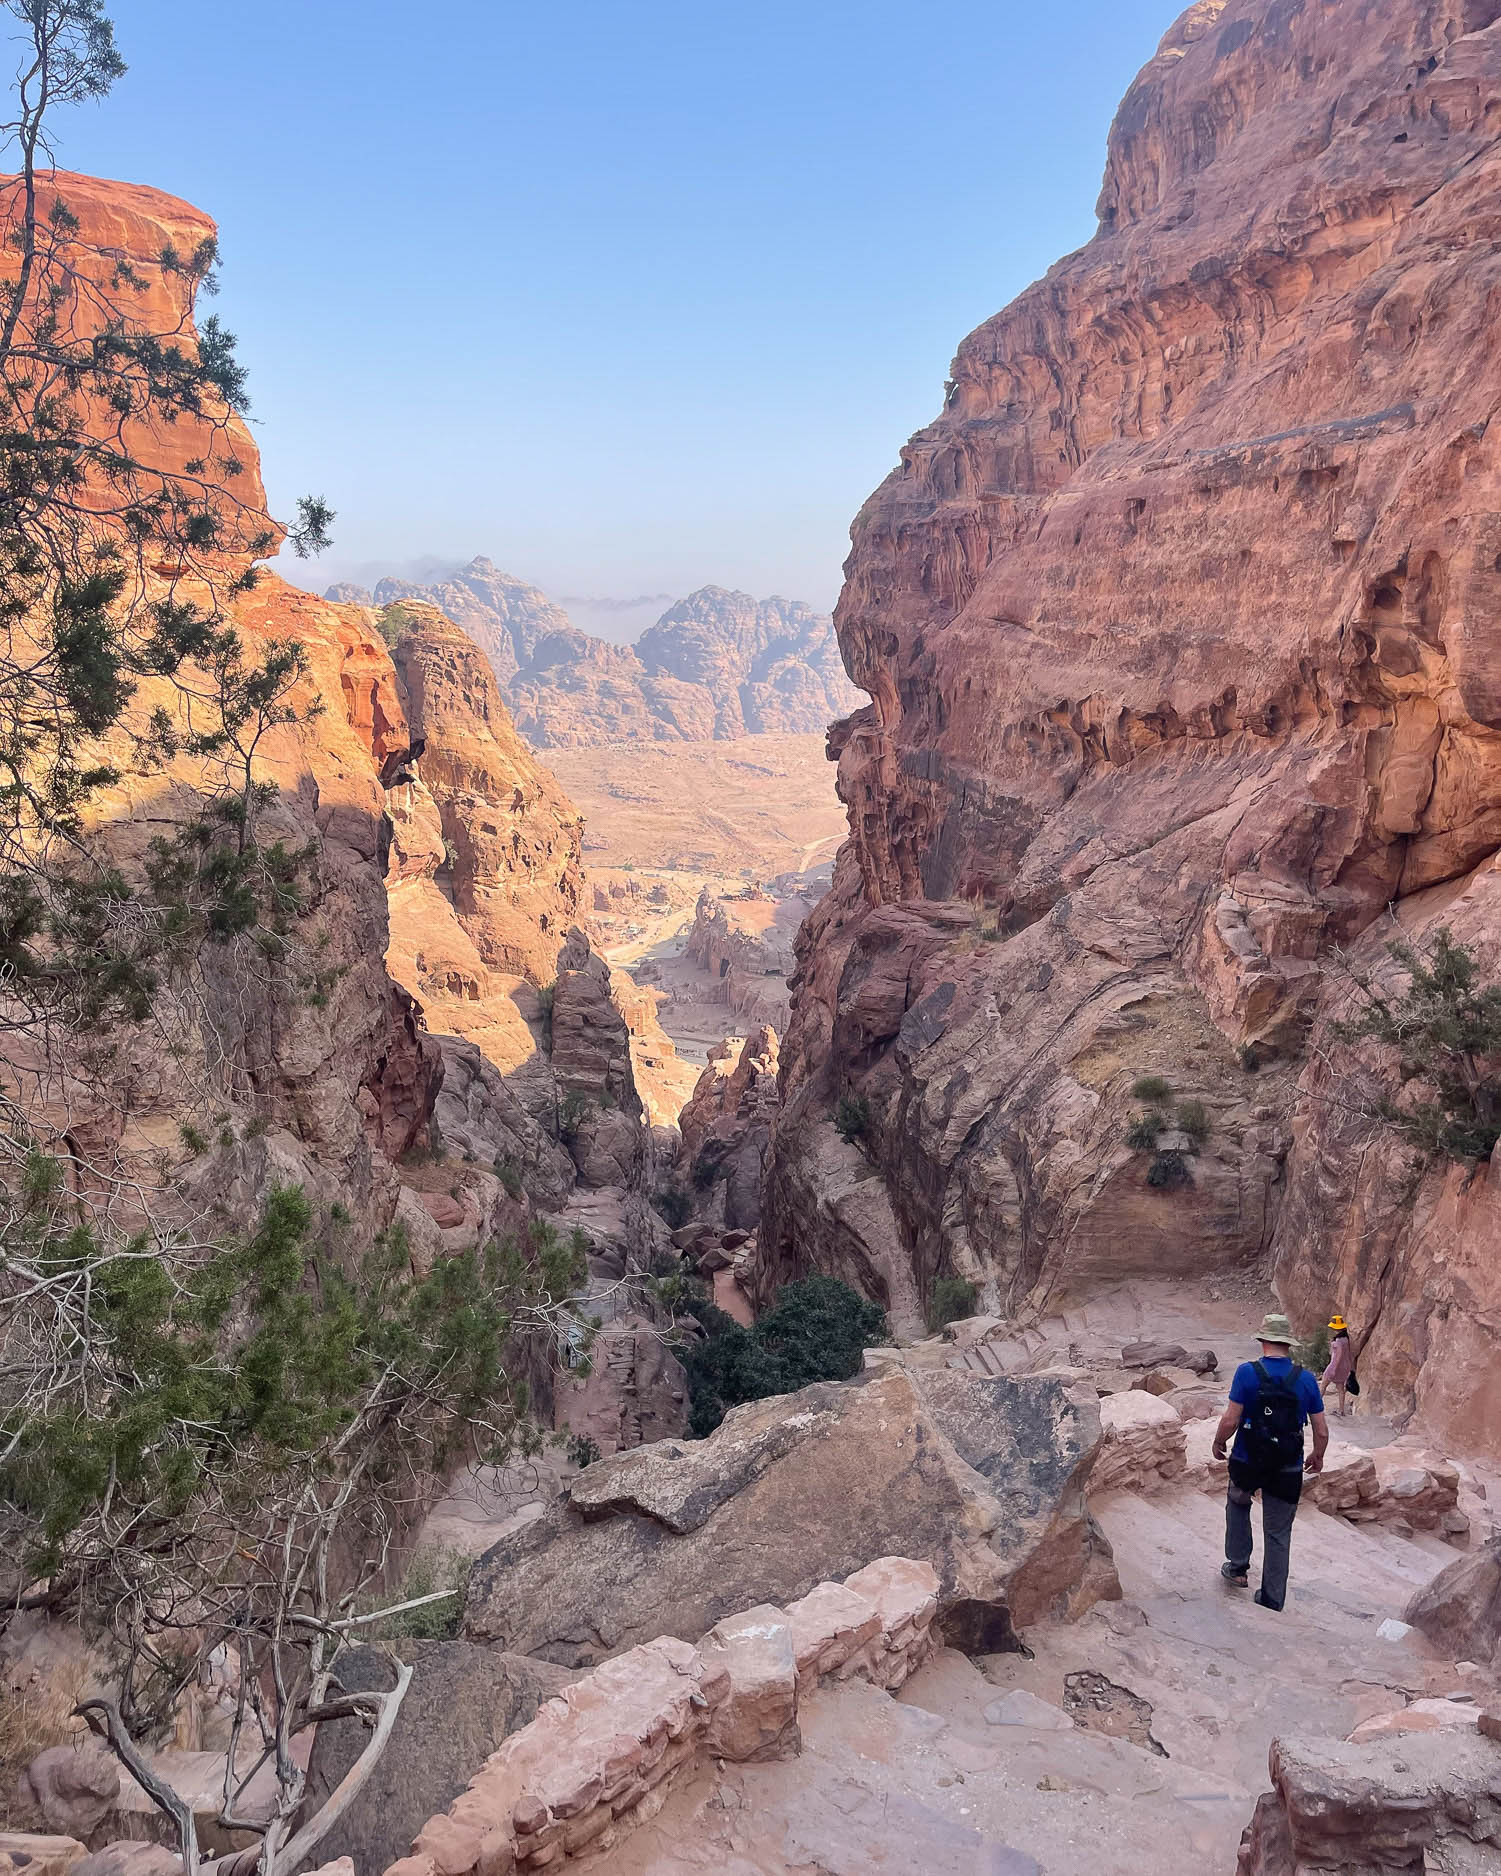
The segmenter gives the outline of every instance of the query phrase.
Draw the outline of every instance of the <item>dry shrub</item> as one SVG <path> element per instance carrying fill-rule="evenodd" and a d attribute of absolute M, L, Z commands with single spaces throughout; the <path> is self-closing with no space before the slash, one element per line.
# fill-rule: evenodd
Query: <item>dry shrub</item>
<path fill-rule="evenodd" d="M 31 1675 L 23 1686 L 15 1686 L 6 1678 L 0 1678 L 0 1829 L 40 1829 L 42 1820 L 29 1815 L 20 1795 L 19 1780 L 28 1765 L 43 1749 L 62 1744 L 79 1744 L 88 1737 L 84 1725 L 70 1716 L 85 1693 L 86 1672 L 81 1661 L 67 1660 L 49 1676 Z"/>

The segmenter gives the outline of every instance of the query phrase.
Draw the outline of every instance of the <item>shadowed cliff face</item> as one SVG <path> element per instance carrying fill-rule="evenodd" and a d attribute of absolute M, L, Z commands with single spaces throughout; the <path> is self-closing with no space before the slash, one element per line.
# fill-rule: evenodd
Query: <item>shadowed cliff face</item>
<path fill-rule="evenodd" d="M 1361 1154 L 1329 1145 L 1331 1101 L 1304 1071 L 1307 1025 L 1323 1020 L 1330 947 L 1366 941 L 1392 900 L 1428 917 L 1501 842 L 1501 435 L 1489 421 L 1500 394 L 1501 0 L 1202 0 L 1178 21 L 1126 96 L 1110 138 L 1098 236 L 961 345 L 943 408 L 858 516 L 836 621 L 849 670 L 874 701 L 832 733 L 851 830 L 832 893 L 807 926 L 784 1065 L 787 1106 L 768 1194 L 782 1269 L 811 1258 L 928 1282 L 950 1266 L 1009 1306 L 1119 1268 L 1196 1269 L 1241 1259 L 1342 1231 Z M 1151 1071 L 1208 1106 L 1211 1127 L 1182 1186 L 1155 1189 L 1123 1140 L 1131 1080 Z M 870 1102 L 859 1245 L 838 1219 L 811 1227 L 815 1157 L 853 1152 L 808 1123 L 849 1090 Z M 1298 1297 L 1311 1311 L 1351 1301 L 1339 1256 Z M 1379 1372 L 1386 1304 L 1371 1281 L 1359 1294 Z M 1391 1384 L 1407 1397 L 1423 1359 L 1410 1334 Z M 1237 1067 L 1236 1045 L 1276 1058 L 1254 1078 Z M 1489 956 L 1501 935 L 1477 916 L 1472 937 Z"/>

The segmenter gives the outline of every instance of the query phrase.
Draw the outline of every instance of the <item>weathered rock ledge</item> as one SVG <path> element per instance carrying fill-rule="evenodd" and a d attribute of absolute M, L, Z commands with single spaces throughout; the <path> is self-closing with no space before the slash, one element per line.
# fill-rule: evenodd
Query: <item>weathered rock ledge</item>
<path fill-rule="evenodd" d="M 823 1582 L 785 1608 L 764 1603 L 718 1623 L 694 1645 L 664 1636 L 617 1656 L 546 1703 L 533 1722 L 503 1742 L 444 1816 L 432 1817 L 417 1836 L 412 1855 L 393 1864 L 387 1876 L 506 1876 L 507 1871 L 557 1867 L 579 1855 L 598 1853 L 661 1810 L 672 1782 L 710 1758 L 746 1762 L 796 1751 L 798 1700 L 827 1678 L 862 1678 L 890 1691 L 900 1687 L 933 1649 L 939 1577 L 928 1564 L 884 1556 L 840 1582 Z"/>

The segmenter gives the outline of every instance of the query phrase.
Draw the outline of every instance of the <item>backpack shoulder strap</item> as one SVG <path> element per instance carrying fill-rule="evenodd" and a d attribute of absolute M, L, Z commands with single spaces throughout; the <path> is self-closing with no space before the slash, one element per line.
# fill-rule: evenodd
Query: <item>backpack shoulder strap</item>
<path fill-rule="evenodd" d="M 1252 1365 L 1260 1383 L 1264 1385 L 1269 1383 L 1271 1379 L 1262 1361 L 1258 1359 Z"/>

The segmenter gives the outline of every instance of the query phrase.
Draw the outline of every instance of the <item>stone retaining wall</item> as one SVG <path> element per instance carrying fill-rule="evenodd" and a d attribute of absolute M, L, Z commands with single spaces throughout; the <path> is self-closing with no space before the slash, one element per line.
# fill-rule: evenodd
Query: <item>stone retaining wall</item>
<path fill-rule="evenodd" d="M 768 1603 L 721 1622 L 695 1645 L 665 1636 L 612 1659 L 546 1703 L 532 1723 L 513 1735 L 487 1760 L 446 1814 L 428 1819 L 408 1856 L 392 1865 L 386 1876 L 510 1876 L 510 1872 L 557 1868 L 572 1859 L 599 1853 L 661 1809 L 673 1779 L 712 1757 L 744 1761 L 796 1751 L 798 1699 L 825 1678 L 864 1678 L 883 1688 L 897 1689 L 931 1653 L 939 1580 L 931 1565 L 884 1557 L 852 1575 L 843 1584 L 823 1583 L 784 1610 Z"/>

